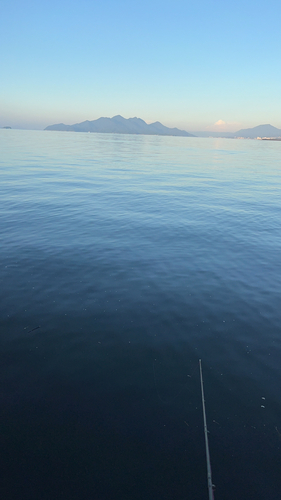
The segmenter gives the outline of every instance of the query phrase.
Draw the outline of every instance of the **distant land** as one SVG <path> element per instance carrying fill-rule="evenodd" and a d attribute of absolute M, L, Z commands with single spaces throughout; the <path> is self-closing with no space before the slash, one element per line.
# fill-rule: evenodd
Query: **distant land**
<path fill-rule="evenodd" d="M 144 120 L 137 117 L 126 119 L 119 115 L 110 118 L 104 117 L 91 121 L 87 120 L 83 122 L 71 125 L 66 125 L 62 123 L 48 126 L 44 130 L 51 131 L 62 131 L 81 132 L 104 133 L 132 134 L 151 135 L 172 136 L 193 137 L 235 138 L 256 139 L 272 139 L 279 140 L 281 137 L 281 130 L 269 124 L 260 125 L 252 128 L 238 130 L 237 132 L 200 131 L 195 131 L 191 133 L 175 128 L 170 128 L 163 125 L 158 121 L 148 125 Z"/>
<path fill-rule="evenodd" d="M 46 127 L 45 130 L 52 131 L 68 131 L 81 132 L 104 133 L 135 134 L 152 135 L 175 136 L 194 137 L 194 135 L 182 130 L 175 128 L 169 128 L 163 125 L 159 122 L 148 124 L 143 120 L 139 118 L 132 118 L 126 119 L 119 115 L 110 118 L 102 117 L 96 120 L 90 121 L 84 121 L 84 122 L 72 125 L 58 124 Z"/>
<path fill-rule="evenodd" d="M 260 125 L 253 128 L 246 129 L 242 129 L 238 131 L 235 133 L 235 137 L 252 138 L 277 138 L 281 137 L 281 129 L 279 129 L 269 124 L 264 124 L 266 125 Z"/>
<path fill-rule="evenodd" d="M 269 124 L 261 125 L 252 128 L 239 130 L 236 132 L 222 132 L 202 131 L 198 131 L 192 132 L 194 136 L 201 137 L 209 137 L 232 138 L 248 138 L 252 139 L 263 138 L 281 138 L 281 130 Z"/>

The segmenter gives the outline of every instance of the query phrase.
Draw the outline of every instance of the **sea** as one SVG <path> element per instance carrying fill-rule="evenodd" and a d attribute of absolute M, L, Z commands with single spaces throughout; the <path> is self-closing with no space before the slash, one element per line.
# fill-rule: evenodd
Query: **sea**
<path fill-rule="evenodd" d="M 13 130 L 0 130 L 0 409 L 0 496 L 5 500 L 201 500 L 208 499 L 206 460 L 199 364 L 201 358 L 214 496 L 216 500 L 281 500 L 281 142 L 248 140 Z"/>

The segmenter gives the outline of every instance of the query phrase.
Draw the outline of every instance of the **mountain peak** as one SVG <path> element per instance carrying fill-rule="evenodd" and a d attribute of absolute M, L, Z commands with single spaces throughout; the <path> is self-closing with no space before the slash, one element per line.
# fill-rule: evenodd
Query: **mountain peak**
<path fill-rule="evenodd" d="M 82 132 L 105 133 L 133 134 L 146 135 L 156 135 L 193 137 L 193 135 L 183 130 L 180 130 L 176 128 L 170 128 L 163 125 L 159 122 L 156 122 L 152 124 L 148 124 L 143 120 L 137 117 L 126 119 L 120 115 L 117 115 L 111 118 L 104 117 L 91 121 L 87 120 L 81 123 L 70 125 L 59 124 L 46 127 L 45 130 L 62 131 L 62 130 L 69 131 Z"/>

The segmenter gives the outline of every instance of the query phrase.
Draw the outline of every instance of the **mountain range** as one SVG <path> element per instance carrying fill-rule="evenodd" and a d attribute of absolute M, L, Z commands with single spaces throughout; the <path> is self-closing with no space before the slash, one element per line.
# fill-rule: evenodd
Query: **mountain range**
<path fill-rule="evenodd" d="M 44 130 L 55 131 L 67 131 L 82 132 L 105 133 L 134 134 L 172 136 L 195 137 L 213 137 L 236 138 L 249 138 L 253 139 L 258 138 L 281 138 L 281 130 L 269 124 L 260 125 L 252 128 L 238 130 L 237 132 L 223 132 L 201 131 L 191 133 L 175 128 L 170 128 L 163 125 L 158 121 L 148 125 L 144 120 L 137 118 L 132 118 L 126 119 L 119 115 L 112 118 L 102 117 L 96 120 L 90 121 L 89 120 L 79 123 L 71 125 L 66 125 L 62 123 L 48 126 Z"/>
<path fill-rule="evenodd" d="M 193 135 L 183 130 L 179 130 L 178 128 L 170 128 L 163 125 L 159 122 L 148 124 L 143 120 L 139 118 L 132 118 L 126 119 L 119 115 L 110 118 L 102 117 L 96 120 L 90 121 L 86 121 L 72 125 L 58 124 L 46 127 L 45 130 L 60 131 L 88 132 L 103 133 L 135 134 L 152 135 L 176 136 L 193 137 Z"/>

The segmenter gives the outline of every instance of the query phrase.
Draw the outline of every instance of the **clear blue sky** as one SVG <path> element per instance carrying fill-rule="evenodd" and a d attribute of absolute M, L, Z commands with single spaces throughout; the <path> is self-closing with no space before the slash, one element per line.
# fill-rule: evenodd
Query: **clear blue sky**
<path fill-rule="evenodd" d="M 0 126 L 8 125 L 23 128 L 43 128 L 47 125 L 60 122 L 69 124 L 119 114 L 127 118 L 137 116 L 149 122 L 158 120 L 168 126 L 176 126 L 189 130 L 220 129 L 231 130 L 268 123 L 281 128 L 281 0 L 271 0 L 223 0 L 161 0 L 76 0 L 0 0 Z M 227 123 L 214 126 L 220 120 Z"/>

